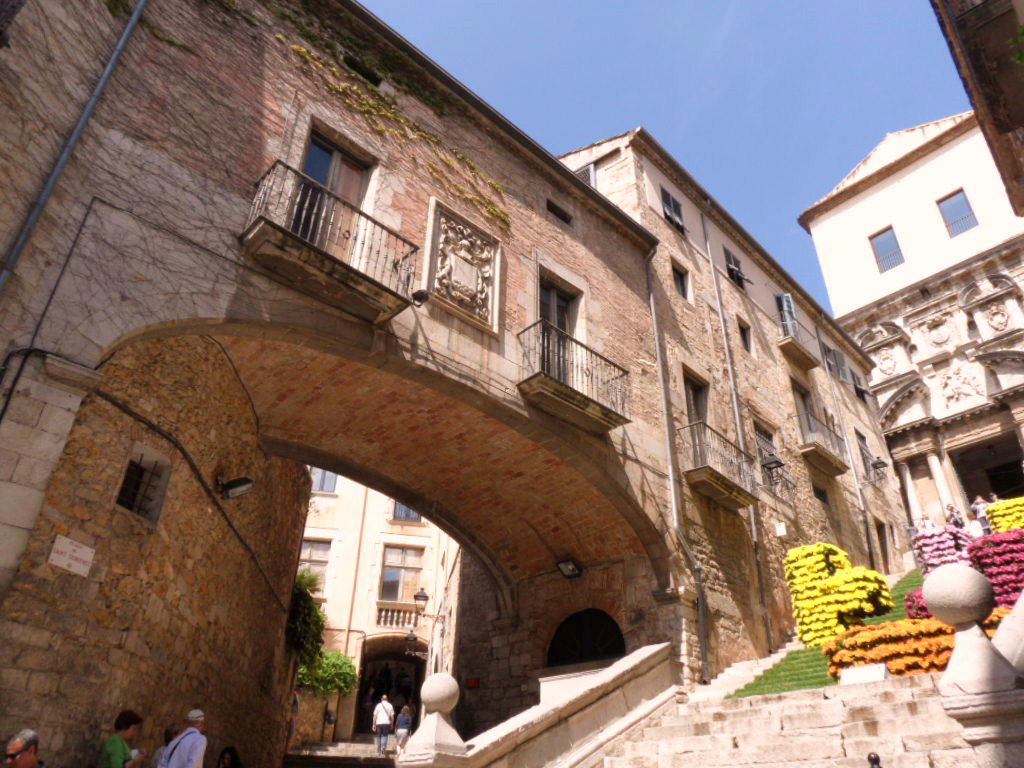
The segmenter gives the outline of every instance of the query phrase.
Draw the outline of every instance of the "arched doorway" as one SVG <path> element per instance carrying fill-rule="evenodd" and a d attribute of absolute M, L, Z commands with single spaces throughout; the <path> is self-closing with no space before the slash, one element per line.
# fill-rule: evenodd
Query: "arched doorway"
<path fill-rule="evenodd" d="M 552 667 L 614 659 L 625 655 L 625 643 L 623 635 L 618 625 L 611 616 L 599 609 L 590 608 L 575 613 L 564 619 L 555 632 L 548 648 L 547 657 L 547 666 Z"/>
<path fill-rule="evenodd" d="M 370 734 L 372 730 L 372 711 L 383 695 L 387 695 L 397 713 L 407 704 L 412 710 L 415 726 L 418 721 L 419 702 L 418 693 L 426 675 L 426 664 L 423 657 L 406 653 L 408 636 L 389 634 L 380 636 L 368 636 L 364 644 L 360 660 L 358 704 L 354 731 L 358 734 Z M 419 639 L 411 650 L 426 655 L 427 645 Z"/>

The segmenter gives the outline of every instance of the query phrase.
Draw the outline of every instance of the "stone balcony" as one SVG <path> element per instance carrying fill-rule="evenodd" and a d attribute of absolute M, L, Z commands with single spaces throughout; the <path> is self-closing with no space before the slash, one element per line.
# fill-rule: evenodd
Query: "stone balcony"
<path fill-rule="evenodd" d="M 626 414 L 628 390 L 628 372 L 550 323 L 539 321 L 518 333 L 524 356 L 523 378 L 518 384 L 519 391 L 527 403 L 587 431 L 602 434 L 630 422 Z"/>
<path fill-rule="evenodd" d="M 801 370 L 805 371 L 810 370 L 820 365 L 819 348 L 814 334 L 792 317 L 784 317 L 780 322 L 781 335 L 777 343 L 780 350 L 787 359 Z"/>
<path fill-rule="evenodd" d="M 846 461 L 846 441 L 830 427 L 812 414 L 802 413 L 800 417 L 801 437 L 800 453 L 809 464 L 830 477 L 836 477 L 848 471 L 849 467 Z"/>
<path fill-rule="evenodd" d="M 292 287 L 360 318 L 376 324 L 384 323 L 409 306 L 416 272 L 417 246 L 295 169 L 277 160 L 259 182 L 246 227 L 240 238 L 242 253 Z"/>
<path fill-rule="evenodd" d="M 400 629 L 414 629 L 419 626 L 420 615 L 417 611 L 417 606 L 413 603 L 377 600 L 377 618 L 376 623 L 378 627 Z"/>
<path fill-rule="evenodd" d="M 696 492 L 731 510 L 738 510 L 754 503 L 757 498 L 757 477 L 753 458 L 721 434 L 703 422 L 695 422 L 679 430 L 683 445 L 682 464 L 684 477 L 688 485 Z"/>

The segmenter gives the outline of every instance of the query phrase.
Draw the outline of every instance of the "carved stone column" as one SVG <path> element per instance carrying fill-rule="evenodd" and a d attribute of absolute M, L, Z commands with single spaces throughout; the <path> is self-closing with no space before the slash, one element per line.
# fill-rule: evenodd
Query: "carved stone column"
<path fill-rule="evenodd" d="M 896 463 L 896 468 L 905 492 L 908 506 L 908 512 L 913 523 L 915 524 L 922 519 L 922 509 L 913 482 L 908 462 L 902 461 Z"/>
<path fill-rule="evenodd" d="M 929 451 L 926 455 L 927 463 L 941 503 L 943 516 L 945 516 L 945 512 L 947 505 L 954 503 L 954 498 L 949 486 L 941 459 L 935 451 Z"/>

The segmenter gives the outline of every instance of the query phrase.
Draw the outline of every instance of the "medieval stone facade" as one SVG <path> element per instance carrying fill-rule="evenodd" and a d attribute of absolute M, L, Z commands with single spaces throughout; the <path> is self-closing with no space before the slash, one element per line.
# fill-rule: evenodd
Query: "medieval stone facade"
<path fill-rule="evenodd" d="M 89 761 L 103 724 L 119 706 L 134 706 L 153 723 L 200 704 L 210 711 L 215 745 L 259 731 L 249 764 L 270 765 L 285 743 L 283 607 L 298 555 L 306 464 L 344 474 L 426 515 L 474 557 L 465 572 L 456 665 L 476 731 L 538 700 L 538 678 L 553 660 L 594 662 L 656 642 L 671 641 L 681 680 L 692 683 L 781 642 L 789 626 L 780 556 L 787 547 L 823 538 L 840 543 L 860 563 L 893 569 L 900 513 L 890 474 L 867 461 L 882 446 L 871 405 L 854 386 L 867 361 L 741 227 L 643 133 L 628 137 L 615 156 L 554 158 L 358 5 L 338 0 L 156 1 L 147 8 L 35 226 L 31 208 L 127 22 L 120 3 L 42 1 L 24 6 L 7 30 L 12 48 L 0 50 L 0 143 L 20 150 L 0 157 L 8 204 L 0 208 L 2 372 L 0 439 L 0 730 L 38 724 L 55 768 Z M 121 490 L 157 466 L 163 507 L 155 520 L 119 509 Z M 70 574 L 48 561 L 56 543 L 61 553 L 95 550 L 90 575 Z M 51 707 L 54 686 L 77 702 L 104 674 L 103 707 Z M 215 502 L 218 479 L 249 476 L 256 495 Z M 61 667 L 43 646 L 74 647 L 86 667 Z M 574 652 L 568 630 L 587 640 Z"/>
<path fill-rule="evenodd" d="M 839 319 L 874 361 L 869 383 L 881 406 L 881 425 L 898 470 L 915 525 L 925 517 L 942 524 L 949 504 L 964 512 L 978 495 L 1009 497 L 1024 493 L 1022 458 L 1024 412 L 1021 338 L 1024 334 L 1021 289 L 1024 219 L 1015 215 L 974 115 L 966 113 L 888 135 L 832 192 L 800 217 L 814 238 L 830 292 L 842 314 Z"/>

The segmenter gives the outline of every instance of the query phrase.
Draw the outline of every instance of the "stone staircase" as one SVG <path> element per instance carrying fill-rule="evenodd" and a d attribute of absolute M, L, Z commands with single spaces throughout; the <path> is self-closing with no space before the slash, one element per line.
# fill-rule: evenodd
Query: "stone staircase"
<path fill-rule="evenodd" d="M 700 686 L 689 694 L 688 699 L 690 703 L 722 701 L 726 696 L 745 686 L 765 671 L 773 667 L 779 662 L 791 651 L 805 647 L 801 641 L 790 641 L 782 648 L 771 656 L 736 663 L 727 668 L 706 686 Z"/>
<path fill-rule="evenodd" d="M 672 703 L 630 729 L 603 753 L 602 768 L 691 768 L 695 766 L 749 766 L 756 768 L 868 768 L 867 754 L 877 752 L 884 768 L 979 768 L 973 752 L 961 736 L 961 726 L 944 713 L 936 687 L 938 675 L 918 675 L 862 685 L 841 686 L 728 700 Z"/>

